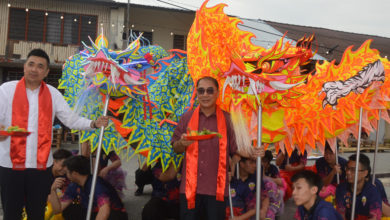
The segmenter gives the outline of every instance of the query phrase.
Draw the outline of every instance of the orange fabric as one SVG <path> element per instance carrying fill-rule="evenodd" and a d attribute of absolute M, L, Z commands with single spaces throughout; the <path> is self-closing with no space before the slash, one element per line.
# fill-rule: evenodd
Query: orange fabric
<path fill-rule="evenodd" d="M 291 199 L 292 193 L 292 184 L 291 179 L 295 172 L 289 172 L 284 170 L 280 170 L 280 177 L 285 181 L 286 185 L 284 197 L 284 201 L 287 201 L 290 197 Z"/>
<path fill-rule="evenodd" d="M 217 106 L 216 110 L 217 124 L 218 132 L 223 136 L 219 140 L 219 161 L 218 168 L 217 181 L 216 200 L 220 201 L 224 201 L 224 196 L 226 180 L 226 161 L 227 139 L 227 132 L 226 121 L 223 113 L 221 109 Z M 188 209 L 194 209 L 195 207 L 196 190 L 197 186 L 198 162 L 198 141 L 194 141 L 186 150 L 186 178 L 185 193 L 187 201 Z M 199 115 L 200 107 L 198 106 L 195 110 L 189 122 L 188 127 L 192 130 L 199 130 Z"/>
<path fill-rule="evenodd" d="M 51 148 L 52 130 L 52 100 L 50 91 L 46 84 L 42 81 L 39 93 L 38 102 L 38 132 L 37 159 L 37 169 L 46 170 L 46 165 Z M 26 92 L 25 80 L 23 77 L 18 83 L 15 90 L 12 108 L 12 126 L 18 126 L 27 129 L 28 125 L 29 105 Z M 27 137 L 17 137 L 11 136 L 10 156 L 13 164 L 13 169 L 20 170 L 25 170 L 26 150 L 26 143 Z"/>

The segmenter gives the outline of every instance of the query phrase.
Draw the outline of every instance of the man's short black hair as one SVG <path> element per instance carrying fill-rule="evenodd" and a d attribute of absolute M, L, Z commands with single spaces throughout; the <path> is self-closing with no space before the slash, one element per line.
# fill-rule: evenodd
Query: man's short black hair
<path fill-rule="evenodd" d="M 291 180 L 292 182 L 293 183 L 294 183 L 300 179 L 302 178 L 303 179 L 307 182 L 310 187 L 316 186 L 318 189 L 317 194 L 318 196 L 323 186 L 323 183 L 321 177 L 317 174 L 312 171 L 308 170 L 304 170 L 294 175 Z"/>
<path fill-rule="evenodd" d="M 333 152 L 333 151 L 330 146 L 330 145 L 326 140 L 325 145 L 324 152 L 327 151 Z"/>
<path fill-rule="evenodd" d="M 325 151 L 329 151 L 333 153 L 334 153 L 334 152 L 331 147 L 330 145 L 326 140 L 325 144 L 324 153 Z M 340 149 L 339 148 L 338 142 L 336 142 L 336 150 Z"/>
<path fill-rule="evenodd" d="M 196 87 L 198 87 L 200 81 L 203 80 L 208 80 L 212 82 L 213 82 L 213 83 L 216 87 L 218 91 L 219 89 L 218 81 L 214 78 L 209 76 L 207 76 L 200 78 L 197 82 Z"/>
<path fill-rule="evenodd" d="M 90 173 L 90 162 L 88 158 L 83 156 L 77 155 L 79 156 L 73 156 L 65 160 L 63 164 L 70 172 L 76 172 L 82 175 L 89 175 Z"/>
<path fill-rule="evenodd" d="M 266 150 L 265 153 L 264 157 L 263 158 L 264 161 L 271 162 L 273 158 L 273 155 L 271 151 L 270 150 Z"/>
<path fill-rule="evenodd" d="M 53 157 L 55 160 L 59 160 L 66 159 L 72 156 L 72 154 L 69 150 L 63 149 L 59 149 L 57 150 L 53 153 Z"/>
<path fill-rule="evenodd" d="M 41 49 L 37 48 L 39 49 L 34 49 L 29 52 L 27 56 L 27 60 L 30 56 L 35 56 L 44 58 L 45 59 L 46 59 L 48 67 L 49 67 L 50 61 L 49 57 L 45 51 Z"/>
<path fill-rule="evenodd" d="M 359 163 L 363 166 L 360 168 L 359 169 L 367 170 L 368 172 L 367 178 L 368 177 L 369 177 L 371 172 L 370 161 L 369 157 L 362 153 L 360 153 Z M 348 161 L 355 161 L 356 163 L 356 159 L 357 155 L 355 154 L 351 155 L 350 155 L 348 159 L 350 160 Z"/>

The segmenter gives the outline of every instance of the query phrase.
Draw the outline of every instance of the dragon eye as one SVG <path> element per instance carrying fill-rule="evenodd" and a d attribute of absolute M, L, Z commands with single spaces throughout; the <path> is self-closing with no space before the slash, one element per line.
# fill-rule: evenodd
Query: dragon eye
<path fill-rule="evenodd" d="M 269 72 L 269 71 L 271 67 L 270 63 L 266 62 L 264 62 L 261 67 L 263 73 L 264 72 Z"/>

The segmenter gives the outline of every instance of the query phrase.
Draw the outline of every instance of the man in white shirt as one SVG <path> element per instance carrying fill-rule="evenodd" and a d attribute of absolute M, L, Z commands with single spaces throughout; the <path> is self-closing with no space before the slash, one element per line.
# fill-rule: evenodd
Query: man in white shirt
<path fill-rule="evenodd" d="M 48 55 L 42 49 L 34 49 L 28 54 L 26 63 L 24 65 L 24 77 L 19 81 L 6 82 L 0 86 L 0 130 L 3 130 L 10 126 L 17 126 L 31 132 L 30 136 L 24 137 L 6 136 L 0 135 L 0 178 L 1 200 L 4 213 L 4 220 L 12 220 L 21 219 L 22 208 L 25 206 L 29 220 L 44 219 L 45 208 L 47 197 L 50 192 L 50 168 L 53 164 L 53 159 L 51 150 L 52 132 L 52 127 L 55 115 L 57 116 L 63 124 L 72 129 L 87 130 L 103 126 L 107 126 L 109 117 L 101 117 L 94 121 L 80 117 L 72 111 L 59 91 L 53 87 L 43 82 L 43 79 L 49 74 L 49 65 L 50 61 Z"/>

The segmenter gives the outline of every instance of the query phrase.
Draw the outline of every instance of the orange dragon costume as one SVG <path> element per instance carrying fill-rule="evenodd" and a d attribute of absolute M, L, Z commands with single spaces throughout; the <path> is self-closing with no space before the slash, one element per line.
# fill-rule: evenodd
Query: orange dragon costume
<path fill-rule="evenodd" d="M 304 72 L 302 67 L 312 61 L 314 54 L 312 47 L 314 36 L 304 37 L 293 46 L 291 42 L 283 43 L 284 36 L 269 50 L 252 44 L 250 40 L 255 35 L 239 29 L 240 19 L 226 16 L 223 11 L 225 5 L 221 4 L 208 8 L 206 0 L 198 11 L 188 37 L 188 65 L 189 73 L 195 82 L 203 76 L 213 76 L 223 87 L 218 103 L 221 108 L 231 113 L 232 120 L 236 135 L 237 144 L 241 152 L 247 151 L 257 139 L 257 111 L 260 104 L 262 108 L 262 143 L 274 143 L 277 151 L 281 150 L 286 151 L 290 155 L 294 148 L 298 148 L 300 152 L 309 151 L 317 146 L 324 151 L 325 140 L 329 141 L 334 150 L 337 136 L 346 144 L 347 136 L 351 133 L 357 137 L 359 116 L 359 108 L 363 107 L 364 111 L 363 120 L 363 128 L 369 132 L 376 128 L 379 109 L 389 109 L 390 93 L 389 79 L 390 75 L 390 62 L 385 58 L 381 57 L 378 51 L 370 48 L 370 40 L 366 41 L 358 50 L 353 51 L 351 46 L 346 50 L 340 63 L 336 66 L 335 61 L 326 61 L 321 64 L 317 62 L 314 70 L 310 72 Z M 390 122 L 387 111 L 382 111 L 381 117 Z"/>

